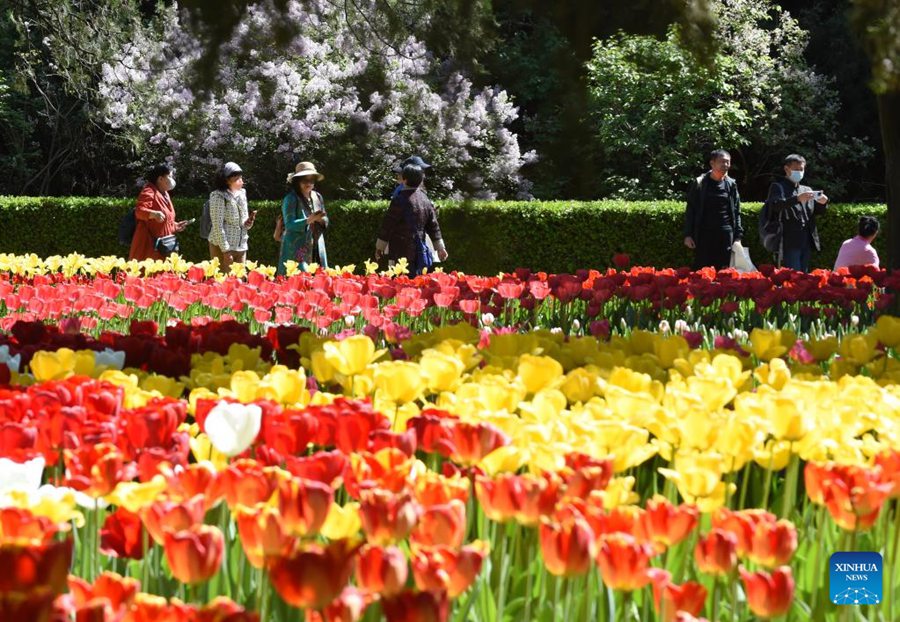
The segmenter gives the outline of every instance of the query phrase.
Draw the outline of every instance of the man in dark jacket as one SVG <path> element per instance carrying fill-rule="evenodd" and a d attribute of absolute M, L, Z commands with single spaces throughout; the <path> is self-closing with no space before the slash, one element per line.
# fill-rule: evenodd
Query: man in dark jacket
<path fill-rule="evenodd" d="M 781 266 L 808 272 L 812 248 L 821 251 L 820 240 L 815 221 L 816 216 L 824 213 L 829 199 L 822 191 L 815 191 L 800 183 L 805 173 L 805 157 L 793 153 L 784 159 L 784 176 L 777 179 L 771 184 L 766 202 L 770 219 L 780 218 L 782 222 L 782 237 L 780 258 Z"/>
<path fill-rule="evenodd" d="M 421 187 L 424 177 L 422 168 L 414 164 L 407 164 L 402 171 L 403 188 L 392 200 L 383 221 L 378 237 L 375 256 L 378 261 L 385 252 L 385 248 L 389 248 L 389 259 L 395 261 L 405 256 L 411 272 L 422 272 L 417 266 L 417 260 L 420 250 L 420 245 L 424 246 L 426 234 L 430 236 L 440 261 L 444 261 L 448 255 L 443 242 L 435 208 Z"/>
<path fill-rule="evenodd" d="M 731 163 L 730 153 L 720 149 L 712 152 L 709 159 L 710 171 L 697 178 L 688 192 L 684 226 L 684 243 L 687 247 L 695 250 L 694 269 L 710 266 L 720 269 L 730 266 L 732 245 L 743 237 L 740 209 L 740 199 L 735 180 L 727 176 Z"/>

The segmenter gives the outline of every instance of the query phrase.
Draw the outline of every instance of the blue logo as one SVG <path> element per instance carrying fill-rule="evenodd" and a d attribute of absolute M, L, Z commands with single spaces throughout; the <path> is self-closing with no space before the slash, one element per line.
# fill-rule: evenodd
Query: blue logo
<path fill-rule="evenodd" d="M 831 555 L 829 563 L 830 595 L 832 603 L 839 605 L 876 605 L 881 603 L 883 590 L 882 557 L 879 553 L 871 552 L 837 552 Z"/>

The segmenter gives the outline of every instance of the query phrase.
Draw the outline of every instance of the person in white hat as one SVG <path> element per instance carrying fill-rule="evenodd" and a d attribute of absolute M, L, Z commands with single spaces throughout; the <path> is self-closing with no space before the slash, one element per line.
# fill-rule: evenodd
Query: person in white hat
<path fill-rule="evenodd" d="M 249 232 L 255 221 L 256 211 L 249 212 L 244 183 L 242 169 L 235 162 L 228 162 L 217 172 L 214 191 L 209 195 L 209 232 L 208 241 L 211 258 L 218 258 L 222 272 L 229 273 L 232 263 L 242 263 L 246 260 L 249 238 Z"/>
<path fill-rule="evenodd" d="M 280 222 L 276 224 L 275 238 L 281 242 L 277 274 L 285 275 L 285 262 L 291 260 L 296 261 L 304 271 L 311 262 L 323 268 L 328 267 L 324 233 L 329 224 L 322 195 L 315 190 L 315 183 L 324 179 L 311 162 L 299 162 L 293 171 L 286 176 L 290 189 L 283 199 Z"/>

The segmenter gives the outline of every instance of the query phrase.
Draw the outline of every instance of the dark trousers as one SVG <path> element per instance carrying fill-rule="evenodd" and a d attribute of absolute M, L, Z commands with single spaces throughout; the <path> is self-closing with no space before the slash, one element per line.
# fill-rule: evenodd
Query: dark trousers
<path fill-rule="evenodd" d="M 729 267 L 731 262 L 731 249 L 733 234 L 731 228 L 722 230 L 702 231 L 696 245 L 693 269 L 697 270 L 701 268 L 711 266 L 717 269 L 723 269 Z"/>
<path fill-rule="evenodd" d="M 811 255 L 811 243 L 808 235 L 792 240 L 785 239 L 782 251 L 782 267 L 791 268 L 799 271 L 808 272 Z"/>

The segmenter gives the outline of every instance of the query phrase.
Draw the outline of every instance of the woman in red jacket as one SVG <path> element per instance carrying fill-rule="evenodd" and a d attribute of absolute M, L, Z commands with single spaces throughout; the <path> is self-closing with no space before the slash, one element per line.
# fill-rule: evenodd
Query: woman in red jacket
<path fill-rule="evenodd" d="M 136 226 L 129 253 L 129 260 L 165 259 L 155 248 L 156 239 L 182 231 L 189 221 L 176 221 L 174 208 L 168 192 L 175 187 L 175 181 L 170 168 L 163 164 L 153 167 L 147 177 L 147 182 L 138 197 L 135 212 Z"/>

